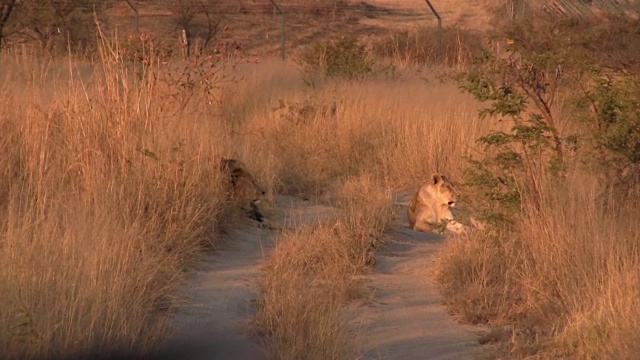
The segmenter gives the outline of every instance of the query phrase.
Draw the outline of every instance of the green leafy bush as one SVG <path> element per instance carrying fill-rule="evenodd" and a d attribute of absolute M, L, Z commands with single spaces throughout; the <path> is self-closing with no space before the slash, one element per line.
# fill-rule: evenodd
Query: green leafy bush
<path fill-rule="evenodd" d="M 633 202 L 626 201 L 631 197 L 640 195 L 640 77 L 632 72 L 605 72 L 601 70 L 591 70 L 589 81 L 589 88 L 576 101 L 578 113 L 592 131 L 592 156 L 591 161 L 599 173 L 603 174 L 606 179 L 606 185 L 602 201 L 632 206 Z"/>
<path fill-rule="evenodd" d="M 621 156 L 625 161 L 636 164 L 640 163 L 640 79 L 635 75 L 630 73 L 613 75 L 597 74 L 590 103 L 592 111 L 591 116 L 598 131 L 596 139 L 599 145 Z"/>
<path fill-rule="evenodd" d="M 618 196 L 626 196 L 632 183 L 640 178 L 640 82 L 635 70 L 639 68 L 640 62 L 629 57 L 628 52 L 636 53 L 636 45 L 620 44 L 604 56 L 598 47 L 609 49 L 608 42 L 623 38 L 633 43 L 640 43 L 639 25 L 624 19 L 610 20 L 593 20 L 557 19 L 546 17 L 535 17 L 529 20 L 510 23 L 495 35 L 496 40 L 510 39 L 506 49 L 487 52 L 477 58 L 472 67 L 459 76 L 461 88 L 488 106 L 479 113 L 483 117 L 496 117 L 511 124 L 508 131 L 495 131 L 478 139 L 487 151 L 481 159 L 470 159 L 467 175 L 467 184 L 472 192 L 482 196 L 475 197 L 479 209 L 485 209 L 487 218 L 507 220 L 516 212 L 525 196 L 535 204 L 539 203 L 540 180 L 549 177 L 562 178 L 568 165 L 587 164 L 599 174 L 628 189 Z M 572 135 L 565 129 L 573 129 Z"/>
<path fill-rule="evenodd" d="M 321 42 L 317 42 L 312 46 L 306 49 L 297 60 L 308 80 L 319 74 L 327 78 L 340 78 L 350 80 L 359 80 L 388 71 L 389 69 L 378 66 L 368 55 L 365 45 L 359 43 L 355 38 L 342 38 L 338 40 L 332 40 Z"/>
<path fill-rule="evenodd" d="M 535 203 L 539 202 L 539 179 L 545 174 L 562 175 L 565 161 L 565 147 L 576 144 L 576 137 L 563 137 L 559 129 L 558 112 L 553 104 L 565 75 L 556 69 L 564 62 L 563 57 L 552 53 L 537 54 L 513 51 L 508 57 L 499 57 L 488 52 L 478 58 L 472 68 L 460 76 L 461 88 L 489 106 L 480 111 L 481 118 L 496 117 L 511 124 L 507 131 L 494 131 L 479 138 L 478 142 L 486 149 L 481 159 L 469 159 L 469 166 L 466 170 L 466 185 L 478 196 L 474 197 L 476 207 L 484 210 L 483 219 L 491 223 L 501 223 L 502 227 L 511 222 L 521 207 L 521 202 L 525 196 Z"/>
<path fill-rule="evenodd" d="M 496 118 L 504 124 L 477 139 L 484 149 L 468 161 L 465 177 L 467 199 L 489 226 L 487 231 L 473 233 L 448 245 L 444 252 L 439 279 L 448 302 L 470 321 L 481 321 L 500 325 L 489 334 L 495 340 L 498 357 L 521 358 L 539 357 L 602 358 L 626 358 L 637 351 L 633 340 L 639 324 L 620 325 L 627 318 L 634 318 L 635 305 L 610 305 L 620 299 L 636 299 L 628 294 L 638 282 L 629 269 L 638 267 L 638 231 L 632 224 L 638 217 L 636 202 L 640 197 L 640 101 L 639 60 L 629 55 L 640 42 L 640 31 L 625 20 L 586 21 L 540 18 L 511 24 L 499 31 L 503 41 L 509 38 L 507 50 L 498 48 L 478 58 L 472 67 L 459 76 L 461 88 L 486 105 L 480 116 Z M 617 44 L 620 38 L 631 39 L 633 44 Z M 493 336 L 506 331 L 506 336 Z"/>

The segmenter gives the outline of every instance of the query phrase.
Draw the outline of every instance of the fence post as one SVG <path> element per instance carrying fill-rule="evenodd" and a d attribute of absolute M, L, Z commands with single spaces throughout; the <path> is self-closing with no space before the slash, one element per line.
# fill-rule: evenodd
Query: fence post
<path fill-rule="evenodd" d="M 276 9 L 280 12 L 281 16 L 281 52 L 282 60 L 284 61 L 286 57 L 285 52 L 285 41 L 286 37 L 285 32 L 285 13 L 283 9 L 274 1 L 276 0 L 271 0 L 272 3 Z"/>
<path fill-rule="evenodd" d="M 137 9 L 130 0 L 125 0 L 134 12 L 135 14 L 135 29 L 137 34 L 139 34 L 139 14 Z"/>
<path fill-rule="evenodd" d="M 442 21 L 441 17 L 435 8 L 430 1 L 431 0 L 425 0 L 431 10 L 437 19 L 438 21 L 438 32 L 437 36 L 438 40 L 438 60 L 442 61 L 443 60 L 442 53 Z"/>

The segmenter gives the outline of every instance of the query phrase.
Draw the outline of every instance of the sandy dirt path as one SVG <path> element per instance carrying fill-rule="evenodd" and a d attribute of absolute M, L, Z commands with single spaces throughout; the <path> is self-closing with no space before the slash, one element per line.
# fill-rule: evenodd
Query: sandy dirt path
<path fill-rule="evenodd" d="M 170 337 L 160 350 L 158 356 L 153 358 L 184 360 L 261 360 L 267 358 L 267 350 L 256 338 L 252 338 L 249 320 L 255 313 L 254 303 L 258 296 L 258 282 L 261 277 L 260 266 L 273 250 L 275 232 L 259 228 L 251 223 L 241 230 L 230 230 L 219 250 L 204 257 L 200 269 L 193 273 L 182 290 L 186 298 L 173 318 Z M 289 197 L 281 196 L 277 198 L 276 210 L 271 220 L 279 226 L 294 227 L 304 223 L 313 223 L 334 215 L 333 209 Z"/>
<path fill-rule="evenodd" d="M 259 265 L 274 247 L 270 231 L 253 227 L 240 231 L 230 231 L 229 238 L 219 251 L 205 256 L 200 269 L 190 276 L 183 291 L 186 297 L 173 319 L 171 327 L 172 334 L 159 353 L 162 359 L 208 360 L 223 359 L 266 359 L 266 351 L 257 341 L 250 336 L 248 319 L 254 314 L 253 300 L 258 297 L 257 282 L 260 277 Z"/>
<path fill-rule="evenodd" d="M 380 359 L 470 359 L 478 348 L 477 333 L 480 329 L 474 326 L 457 324 L 442 303 L 442 298 L 430 274 L 438 250 L 446 240 L 442 235 L 415 232 L 408 227 L 405 213 L 406 205 L 411 195 L 406 193 L 399 196 L 394 222 L 387 234 L 383 250 L 377 254 L 375 271 L 369 278 L 370 284 L 375 290 L 375 297 L 362 319 L 363 325 L 361 339 L 365 352 L 363 359 L 369 360 Z"/>
<path fill-rule="evenodd" d="M 442 236 L 414 232 L 408 228 L 404 219 L 405 206 L 396 207 L 396 219 L 388 232 L 384 249 L 378 254 L 374 273 L 366 277 L 376 293 L 372 302 L 362 313 L 361 308 L 357 310 L 358 336 L 363 348 L 363 359 L 466 359 L 471 357 L 477 345 L 476 337 L 472 332 L 478 328 L 456 324 L 443 306 L 435 284 L 429 280 L 428 272 L 439 248 L 445 240 Z M 187 298 L 174 317 L 171 328 L 172 335 L 162 348 L 158 359 L 219 359 L 259 360 L 267 359 L 267 349 L 250 335 L 249 320 L 255 313 L 254 302 L 259 297 L 257 285 L 261 276 L 260 266 L 273 250 L 274 231 L 249 226 L 245 229 L 229 231 L 228 238 L 218 251 L 205 257 L 199 270 L 190 276 L 184 291 Z M 278 209 L 271 220 L 284 227 L 295 227 L 305 223 L 315 223 L 335 216 L 335 209 L 287 197 L 277 197 Z"/>

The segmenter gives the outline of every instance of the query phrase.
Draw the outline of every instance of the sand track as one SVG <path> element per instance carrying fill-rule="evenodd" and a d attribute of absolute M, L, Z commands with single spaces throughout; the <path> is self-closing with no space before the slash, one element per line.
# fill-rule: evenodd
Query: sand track
<path fill-rule="evenodd" d="M 375 272 L 369 277 L 370 285 L 375 289 L 376 297 L 364 315 L 364 330 L 361 335 L 365 353 L 362 359 L 470 359 L 477 347 L 477 336 L 472 333 L 479 329 L 473 326 L 456 324 L 443 305 L 437 287 L 429 273 L 432 269 L 438 250 L 446 241 L 444 237 L 436 234 L 418 233 L 408 227 L 406 217 L 406 205 L 396 206 L 395 218 L 390 229 L 386 233 L 385 246 L 376 256 Z M 403 194 L 401 198 L 406 201 L 411 194 Z"/>
<path fill-rule="evenodd" d="M 172 335 L 161 351 L 161 359 L 222 359 L 266 359 L 266 352 L 256 339 L 251 338 L 249 328 L 249 319 L 254 313 L 253 301 L 258 297 L 257 282 L 260 277 L 259 265 L 273 248 L 272 237 L 269 231 L 252 227 L 246 230 L 229 232 L 230 241 L 223 245 L 219 251 L 204 257 L 201 268 L 190 277 L 184 291 L 187 297 L 172 321 Z"/>
<path fill-rule="evenodd" d="M 387 231 L 385 248 L 378 254 L 374 272 L 366 278 L 375 293 L 372 303 L 356 309 L 359 328 L 357 334 L 363 347 L 363 359 L 470 359 L 477 345 L 474 327 L 456 324 L 443 306 L 436 287 L 428 274 L 440 246 L 446 241 L 444 237 L 434 234 L 417 233 L 408 228 L 404 219 L 405 206 L 400 205 L 391 228 Z M 185 288 L 186 300 L 175 315 L 172 324 L 172 335 L 161 349 L 161 359 L 267 359 L 267 350 L 260 340 L 251 336 L 249 319 L 255 312 L 253 304 L 258 296 L 257 284 L 261 276 L 260 265 L 273 249 L 274 232 L 250 226 L 246 229 L 229 231 L 229 240 L 216 253 L 207 255 L 203 260 L 201 268 L 191 276 Z M 314 223 L 335 215 L 334 209 L 287 197 L 279 197 L 277 202 L 280 209 L 274 217 L 275 222 L 290 227 L 305 223 Z"/>

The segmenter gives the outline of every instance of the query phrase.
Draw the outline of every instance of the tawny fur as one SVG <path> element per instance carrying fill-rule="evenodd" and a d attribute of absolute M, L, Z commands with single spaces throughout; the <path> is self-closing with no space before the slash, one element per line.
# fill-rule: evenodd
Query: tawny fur
<path fill-rule="evenodd" d="M 245 165 L 241 161 L 233 159 L 229 159 L 222 157 L 220 161 L 220 169 L 229 175 L 230 195 L 232 200 L 239 203 L 241 207 L 245 208 L 249 213 L 250 218 L 262 223 L 266 221 L 264 216 L 259 209 L 258 205 L 265 192 L 258 184 Z"/>
<path fill-rule="evenodd" d="M 410 225 L 415 231 L 426 232 L 430 232 L 443 221 L 447 221 L 446 229 L 456 234 L 461 234 L 464 230 L 464 226 L 454 220 L 451 208 L 455 206 L 459 194 L 451 182 L 444 176 L 440 174 L 433 174 L 431 179 L 422 185 L 422 186 L 414 196 L 409 205 L 407 213 Z"/>

